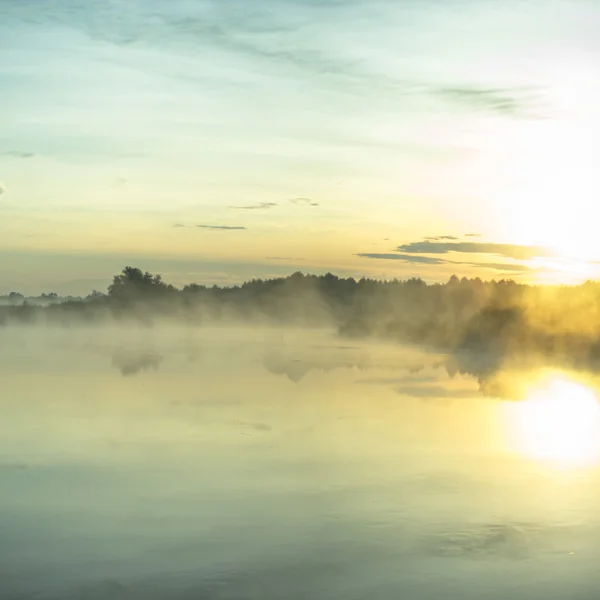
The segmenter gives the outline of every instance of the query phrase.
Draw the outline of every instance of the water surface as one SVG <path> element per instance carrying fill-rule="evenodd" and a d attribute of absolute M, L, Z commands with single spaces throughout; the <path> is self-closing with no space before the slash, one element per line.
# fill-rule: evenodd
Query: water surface
<path fill-rule="evenodd" d="M 482 396 L 474 378 L 448 375 L 444 356 L 427 349 L 342 340 L 327 331 L 258 329 L 5 329 L 1 331 L 0 514 L 0 599 L 221 599 L 508 598 L 595 598 L 600 585 L 598 565 L 600 474 L 595 463 L 561 466 L 525 455 L 514 446 L 507 402 Z"/>

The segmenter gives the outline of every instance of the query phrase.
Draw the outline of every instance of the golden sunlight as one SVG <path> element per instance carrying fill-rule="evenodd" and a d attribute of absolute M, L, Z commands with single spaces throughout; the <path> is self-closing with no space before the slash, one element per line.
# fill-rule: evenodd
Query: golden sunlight
<path fill-rule="evenodd" d="M 600 459 L 600 406 L 596 395 L 591 389 L 580 383 L 563 377 L 551 377 L 530 390 L 525 400 L 512 405 L 510 422 L 511 440 L 517 452 L 526 457 L 563 464 L 579 464 L 595 462 Z"/>
<path fill-rule="evenodd" d="M 598 211 L 596 198 L 598 187 L 594 157 L 597 153 L 594 147 L 595 141 L 588 133 L 591 126 L 599 125 L 598 118 L 586 107 L 585 112 L 573 109 L 573 99 L 564 95 L 562 86 L 554 91 L 558 104 L 553 118 L 514 123 L 511 127 L 496 131 L 490 131 L 494 151 L 489 160 L 489 175 L 495 178 L 493 188 L 488 195 L 506 214 L 499 216 L 504 232 L 503 237 L 515 243 L 544 246 L 555 252 L 557 258 L 583 262 L 600 259 L 600 243 L 594 227 Z M 583 81 L 576 81 L 580 97 L 594 97 L 596 88 Z M 566 276 L 578 267 L 574 262 L 559 269 Z M 498 173 L 498 163 L 502 164 L 502 171 Z"/>

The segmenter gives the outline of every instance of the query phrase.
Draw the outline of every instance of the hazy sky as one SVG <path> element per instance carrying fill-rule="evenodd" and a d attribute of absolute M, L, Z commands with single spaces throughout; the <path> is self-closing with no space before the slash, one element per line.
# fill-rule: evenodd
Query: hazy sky
<path fill-rule="evenodd" d="M 599 260 L 597 158 L 600 154 L 600 3 L 596 0 L 268 0 L 0 0 L 0 294 L 16 288 L 29 293 L 53 289 L 78 293 L 102 286 L 126 263 L 158 271 L 170 282 L 218 282 L 303 271 L 444 279 L 450 274 L 543 278 L 545 269 L 560 269 L 562 278 L 596 275 L 596 265 L 563 259 Z M 540 252 L 506 251 L 506 245 L 536 245 Z"/>

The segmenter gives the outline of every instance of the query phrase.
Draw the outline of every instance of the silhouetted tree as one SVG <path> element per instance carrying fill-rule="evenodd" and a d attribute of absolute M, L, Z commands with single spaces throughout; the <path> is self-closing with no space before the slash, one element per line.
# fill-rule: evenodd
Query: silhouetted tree
<path fill-rule="evenodd" d="M 108 295 L 94 289 L 91 293 L 86 296 L 85 299 L 87 301 L 96 301 L 105 299 Z"/>
<path fill-rule="evenodd" d="M 146 300 L 160 298 L 176 291 L 174 287 L 163 282 L 161 275 L 153 275 L 147 271 L 143 272 L 138 268 L 126 266 L 119 275 L 114 276 L 112 284 L 108 287 L 108 294 L 109 298 L 126 303 L 134 302 L 140 300 Z"/>
<path fill-rule="evenodd" d="M 12 304 L 20 304 L 24 302 L 25 298 L 23 294 L 16 292 L 13 291 L 8 294 L 8 301 Z"/>

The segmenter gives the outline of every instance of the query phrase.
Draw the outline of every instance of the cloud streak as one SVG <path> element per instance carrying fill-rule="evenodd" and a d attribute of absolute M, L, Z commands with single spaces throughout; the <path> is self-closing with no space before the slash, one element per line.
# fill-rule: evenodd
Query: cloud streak
<path fill-rule="evenodd" d="M 493 270 L 511 272 L 527 272 L 533 270 L 525 265 L 510 263 L 485 263 L 465 261 L 453 261 L 440 258 L 427 256 L 396 253 L 360 253 L 355 255 L 363 258 L 400 261 L 412 264 L 429 265 L 446 265 L 469 266 L 480 268 L 485 268 Z"/>
<path fill-rule="evenodd" d="M 319 202 L 316 201 L 310 198 L 302 197 L 297 197 L 299 198 L 294 198 L 289 200 L 289 202 L 296 205 L 307 206 L 319 206 Z"/>
<path fill-rule="evenodd" d="M 12 150 L 0 153 L 1 156 L 13 157 L 17 158 L 21 158 L 25 159 L 34 157 L 36 155 L 32 152 L 29 152 L 13 150 Z"/>
<path fill-rule="evenodd" d="M 456 87 L 448 87 L 432 90 L 432 93 L 440 98 L 467 109 L 490 112 L 503 116 L 520 117 L 530 117 L 534 116 L 531 110 L 539 108 L 539 91 L 536 95 L 531 88 L 488 88 L 472 86 L 458 86 Z"/>
<path fill-rule="evenodd" d="M 243 205 L 239 206 L 231 205 L 227 207 L 229 208 L 239 210 L 267 210 L 272 208 L 278 206 L 277 203 L 271 202 L 262 202 L 257 204 L 251 205 Z"/>
<path fill-rule="evenodd" d="M 501 256 L 521 260 L 526 260 L 538 257 L 552 257 L 556 254 L 546 247 L 493 243 L 465 242 L 435 242 L 427 240 L 420 242 L 413 242 L 401 245 L 396 248 L 399 252 L 419 254 L 446 254 L 451 252 L 462 253 L 489 254 Z"/>
<path fill-rule="evenodd" d="M 195 226 L 198 228 L 213 230 L 245 230 L 248 229 L 244 226 L 236 226 L 216 225 L 199 224 Z"/>
<path fill-rule="evenodd" d="M 447 263 L 449 262 L 443 259 L 417 255 L 399 254 L 393 253 L 359 253 L 355 255 L 364 258 L 377 259 L 394 260 L 417 264 L 438 265 Z"/>
<path fill-rule="evenodd" d="M 515 272 L 515 273 L 532 271 L 533 269 L 525 265 L 520 264 L 508 263 L 487 263 L 465 262 L 459 262 L 449 261 L 449 263 L 454 264 L 462 264 L 476 267 L 487 268 L 500 271 Z"/>

